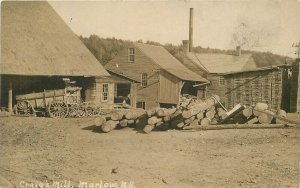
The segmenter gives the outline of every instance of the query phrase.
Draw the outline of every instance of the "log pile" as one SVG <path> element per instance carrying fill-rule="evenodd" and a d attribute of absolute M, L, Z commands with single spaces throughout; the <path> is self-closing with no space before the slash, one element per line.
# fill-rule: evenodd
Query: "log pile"
<path fill-rule="evenodd" d="M 147 114 L 148 118 L 147 125 L 143 129 L 144 133 L 149 133 L 153 130 L 158 130 L 179 129 L 184 129 L 187 127 L 195 127 L 200 125 L 204 125 L 206 126 L 211 124 L 215 124 L 219 122 L 223 113 L 225 112 L 225 110 L 217 108 L 220 99 L 218 95 L 214 95 L 204 101 L 195 99 L 189 99 L 183 98 L 182 102 L 175 108 L 158 108 L 147 110 Z"/>
<path fill-rule="evenodd" d="M 109 116 L 106 117 L 102 116 L 98 116 L 94 121 L 94 123 L 96 126 L 101 128 L 102 132 L 107 133 L 117 128 L 122 129 L 120 128 L 124 128 L 128 126 L 137 126 L 142 120 L 141 118 L 146 114 L 145 110 L 141 109 L 137 108 L 139 109 L 131 109 L 117 110 L 113 112 L 111 112 Z"/>
<path fill-rule="evenodd" d="M 132 127 L 145 133 L 149 133 L 154 130 L 165 131 L 171 129 L 176 129 L 187 130 L 200 128 L 206 130 L 210 129 L 206 127 L 220 127 L 228 125 L 232 127 L 241 127 L 241 126 L 231 126 L 234 125 L 246 124 L 246 127 L 251 127 L 255 124 L 267 125 L 268 124 L 282 124 L 289 122 L 286 118 L 286 112 L 283 110 L 272 110 L 266 103 L 258 103 L 254 106 L 247 106 L 239 104 L 229 111 L 228 111 L 220 105 L 219 96 L 214 95 L 205 100 L 191 99 L 183 98 L 182 102 L 175 108 L 154 108 L 146 111 L 142 109 L 135 109 L 119 110 L 112 112 L 109 116 L 105 118 L 101 116 L 95 119 L 95 125 L 101 128 L 102 132 L 107 133 L 117 128 L 120 129 L 126 127 Z"/>
<path fill-rule="evenodd" d="M 285 111 L 280 109 L 276 110 L 272 109 L 267 105 L 269 104 L 261 103 L 257 103 L 253 106 L 248 106 L 240 105 L 240 104 L 234 107 L 236 109 L 230 113 L 227 113 L 227 118 L 222 123 L 227 122 L 225 123 L 240 124 L 277 124 L 288 123 L 289 121 L 290 120 L 286 119 L 286 115 L 287 115 Z"/>

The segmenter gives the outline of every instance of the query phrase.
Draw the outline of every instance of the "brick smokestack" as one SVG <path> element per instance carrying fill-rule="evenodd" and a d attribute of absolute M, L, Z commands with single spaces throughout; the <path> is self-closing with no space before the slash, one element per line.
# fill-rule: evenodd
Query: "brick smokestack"
<path fill-rule="evenodd" d="M 190 12 L 189 25 L 189 52 L 192 52 L 193 42 L 193 17 L 194 9 L 192 8 L 190 8 Z"/>

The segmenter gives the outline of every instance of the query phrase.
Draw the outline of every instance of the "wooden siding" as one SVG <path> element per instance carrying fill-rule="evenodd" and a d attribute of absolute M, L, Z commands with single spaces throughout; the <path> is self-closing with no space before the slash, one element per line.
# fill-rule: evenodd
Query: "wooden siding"
<path fill-rule="evenodd" d="M 146 109 L 157 107 L 159 106 L 158 100 L 159 88 L 159 72 L 160 68 L 157 64 L 153 63 L 152 59 L 146 56 L 137 48 L 135 48 L 135 62 L 128 62 L 128 48 L 135 47 L 130 45 L 129 47 L 124 49 L 111 61 L 104 67 L 114 72 L 128 76 L 136 80 L 141 80 L 141 73 L 148 73 L 148 87 L 143 87 L 139 84 L 137 84 L 137 93 L 136 102 L 146 102 Z"/>
<path fill-rule="evenodd" d="M 207 79 L 211 82 L 209 86 L 208 84 L 207 92 L 207 96 L 209 96 L 213 94 L 215 94 L 219 96 L 221 100 L 221 101 L 225 101 L 226 97 L 225 94 L 226 90 L 226 86 L 224 85 L 220 85 L 219 82 L 219 75 L 217 74 L 208 74 L 207 77 Z"/>
<path fill-rule="evenodd" d="M 103 107 L 112 107 L 112 106 L 114 102 L 114 84 L 112 79 L 108 78 L 92 78 L 87 81 L 85 91 L 85 102 L 92 102 L 96 104 L 100 105 Z M 106 83 L 108 84 L 108 93 L 109 91 L 108 100 L 106 101 L 102 101 L 102 98 L 103 84 Z"/>
<path fill-rule="evenodd" d="M 170 74 L 165 71 L 161 71 L 160 76 L 160 85 L 159 83 L 160 90 L 159 101 L 160 103 L 164 103 L 177 104 L 179 101 L 180 83 L 181 81 L 177 78 Z"/>
<path fill-rule="evenodd" d="M 228 109 L 235 107 L 233 106 L 239 103 L 242 103 L 246 105 L 253 105 L 259 102 L 267 103 L 272 109 L 276 109 L 281 108 L 282 96 L 282 91 L 285 87 L 282 80 L 282 70 L 272 69 L 273 70 L 268 70 L 252 72 L 247 72 L 228 75 L 225 76 L 226 93 L 225 94 L 225 105 Z"/>

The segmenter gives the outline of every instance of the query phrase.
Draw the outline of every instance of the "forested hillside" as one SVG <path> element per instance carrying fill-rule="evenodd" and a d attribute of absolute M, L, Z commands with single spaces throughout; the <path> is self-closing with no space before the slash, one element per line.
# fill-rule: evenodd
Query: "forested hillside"
<path fill-rule="evenodd" d="M 96 35 L 92 35 L 89 37 L 85 37 L 79 36 L 79 37 L 87 47 L 101 63 L 104 65 L 114 58 L 117 55 L 119 51 L 126 47 L 131 41 L 113 38 L 102 38 Z M 286 59 L 286 57 L 270 53 L 271 52 L 260 52 L 243 50 L 242 53 L 247 54 L 252 53 L 253 57 L 257 63 L 260 67 L 283 64 Z M 182 45 L 165 44 L 163 45 L 157 42 L 149 41 L 144 42 L 145 43 L 162 46 L 166 49 L 176 58 L 181 61 L 183 60 L 183 50 Z M 193 52 L 198 53 L 210 53 L 231 54 L 235 54 L 235 50 L 224 50 L 209 48 L 210 47 L 204 48 L 200 46 L 195 46 L 197 47 L 193 47 Z M 139 40 L 138 42 L 142 42 L 144 41 Z"/>

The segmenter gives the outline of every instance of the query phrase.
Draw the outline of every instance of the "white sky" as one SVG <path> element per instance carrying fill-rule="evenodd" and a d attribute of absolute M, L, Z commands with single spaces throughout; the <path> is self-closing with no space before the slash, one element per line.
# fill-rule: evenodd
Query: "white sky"
<path fill-rule="evenodd" d="M 142 39 L 144 41 L 150 40 L 165 43 L 180 44 L 184 39 L 188 39 L 189 8 L 194 8 L 194 46 L 198 46 L 223 49 L 231 49 L 236 48 L 232 42 L 232 36 L 238 26 L 242 23 L 246 25 L 248 30 L 259 36 L 259 45 L 250 48 L 253 50 L 267 51 L 296 58 L 294 54 L 295 48 L 291 47 L 293 43 L 300 42 L 300 0 L 206 0 L 190 1 L 174 0 L 172 1 L 66 1 L 51 1 L 50 3 L 59 14 L 76 34 L 86 36 L 93 34 L 97 34 L 101 37 L 113 37 L 121 39 L 136 40 Z"/>

